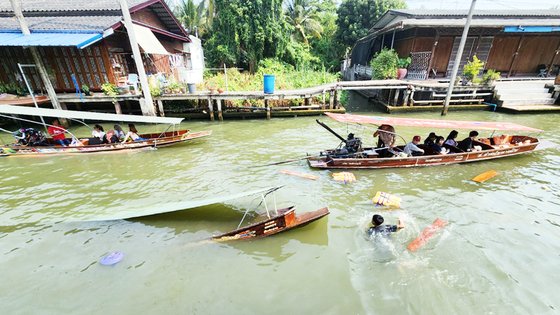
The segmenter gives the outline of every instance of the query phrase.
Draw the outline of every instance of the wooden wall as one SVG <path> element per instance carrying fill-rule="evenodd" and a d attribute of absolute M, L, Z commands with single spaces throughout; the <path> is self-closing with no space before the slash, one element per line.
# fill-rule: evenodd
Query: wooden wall
<path fill-rule="evenodd" d="M 450 57 L 452 50 L 454 38 L 450 36 L 442 37 L 438 38 L 438 43 L 435 49 L 433 57 L 432 64 L 431 68 L 437 72 L 437 76 L 445 76 Z"/>
<path fill-rule="evenodd" d="M 92 90 L 100 90 L 102 84 L 107 81 L 112 82 L 112 78 L 108 52 L 104 42 L 99 43 L 80 50 L 75 47 L 41 47 L 39 51 L 42 58 L 43 62 L 49 73 L 50 79 L 56 91 L 61 92 L 75 92 L 75 86 L 72 80 L 72 75 L 75 75 L 79 87 L 86 84 Z M 19 70 L 16 63 L 21 63 L 34 64 L 28 50 L 20 47 L 0 47 L 0 58 L 2 61 L 2 65 L 0 69 L 0 80 L 6 83 L 11 82 L 18 82 Z M 33 68 L 25 68 L 25 73 L 27 77 L 31 82 L 33 90 L 38 91 L 44 89 L 44 85 L 37 71 Z"/>
<path fill-rule="evenodd" d="M 556 54 L 556 50 L 560 49 L 560 35 L 526 35 L 496 36 L 486 66 L 487 69 L 495 69 L 505 74 L 509 73 L 513 76 L 535 76 L 538 72 L 537 67 L 543 64 L 548 67 L 551 63 L 556 64 L 560 63 L 560 58 Z"/>

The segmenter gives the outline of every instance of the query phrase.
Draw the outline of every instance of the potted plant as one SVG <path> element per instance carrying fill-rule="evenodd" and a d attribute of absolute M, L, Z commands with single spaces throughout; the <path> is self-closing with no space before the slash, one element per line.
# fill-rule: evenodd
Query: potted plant
<path fill-rule="evenodd" d="M 482 80 L 485 85 L 487 85 L 491 86 L 497 80 L 501 78 L 501 73 L 496 71 L 493 69 L 488 69 L 484 75 L 482 76 Z"/>
<path fill-rule="evenodd" d="M 102 84 L 101 89 L 105 95 L 107 95 L 113 97 L 117 96 L 119 92 L 117 86 L 111 83 L 107 82 L 106 82 Z"/>
<path fill-rule="evenodd" d="M 478 83 L 480 81 L 478 77 L 480 73 L 484 66 L 484 62 L 478 59 L 476 55 L 474 55 L 472 60 L 467 62 L 464 67 L 463 70 L 463 78 L 464 84 L 470 82 L 474 83 Z"/>
<path fill-rule="evenodd" d="M 397 73 L 397 79 L 401 80 L 405 78 L 407 73 L 407 69 L 411 62 L 411 57 L 407 57 L 405 58 L 400 58 L 398 59 L 397 68 L 398 66 Z"/>
<path fill-rule="evenodd" d="M 397 77 L 397 73 L 398 63 L 399 57 L 395 50 L 383 48 L 382 50 L 375 55 L 370 64 L 372 69 L 372 79 L 376 79 L 380 80 L 387 79 L 393 79 Z"/>
<path fill-rule="evenodd" d="M 83 95 L 90 96 L 91 94 L 91 92 L 89 86 L 84 84 L 81 88 L 83 93 L 85 94 Z"/>

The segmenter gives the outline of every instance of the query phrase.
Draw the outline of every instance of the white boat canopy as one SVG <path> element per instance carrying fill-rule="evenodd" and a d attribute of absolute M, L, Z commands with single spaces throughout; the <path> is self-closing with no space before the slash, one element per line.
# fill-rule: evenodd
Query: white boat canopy
<path fill-rule="evenodd" d="M 100 221 L 119 220 L 143 217 L 173 212 L 195 208 L 216 204 L 224 203 L 228 201 L 250 196 L 262 195 L 263 197 L 281 188 L 282 186 L 277 187 L 271 187 L 255 190 L 242 192 L 223 196 L 224 195 L 211 198 L 198 200 L 188 200 L 168 203 L 155 206 L 151 206 L 147 208 L 143 208 L 126 209 L 106 215 L 86 219 L 83 221 Z"/>
<path fill-rule="evenodd" d="M 7 105 L 0 105 L 0 114 L 13 115 L 20 115 L 37 116 L 58 118 L 79 119 L 84 119 L 96 121 L 130 122 L 145 123 L 168 124 L 179 124 L 185 118 L 170 118 L 164 117 L 144 116 L 130 115 L 114 114 L 91 112 L 81 111 L 59 110 L 55 109 L 28 107 Z"/>

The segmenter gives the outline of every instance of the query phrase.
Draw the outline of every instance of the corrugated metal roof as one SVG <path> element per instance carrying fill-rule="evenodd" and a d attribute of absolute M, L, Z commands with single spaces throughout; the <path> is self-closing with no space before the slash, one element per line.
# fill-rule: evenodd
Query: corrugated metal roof
<path fill-rule="evenodd" d="M 471 23 L 471 28 L 480 27 L 494 27 L 517 26 L 555 26 L 560 25 L 560 18 L 553 21 L 549 20 L 535 19 L 525 19 L 521 20 L 517 19 L 492 19 L 473 19 Z M 446 27 L 464 27 L 466 19 L 409 19 L 402 21 L 404 26 L 423 26 Z"/>
<path fill-rule="evenodd" d="M 71 30 L 79 32 L 89 31 L 92 32 L 103 32 L 103 31 L 121 20 L 121 16 L 67 16 L 63 17 L 26 17 L 26 21 L 30 30 L 34 31 L 38 30 L 42 31 L 47 30 Z M 0 30 L 20 30 L 19 24 L 15 17 L 0 17 Z"/>
<path fill-rule="evenodd" d="M 120 10 L 120 6 L 118 0 L 21 0 L 22 9 L 24 12 L 55 11 L 83 11 L 106 10 Z M 0 12 L 11 12 L 12 10 L 10 0 L 0 0 Z M 126 0 L 130 8 L 143 3 L 149 2 L 149 0 Z"/>
<path fill-rule="evenodd" d="M 473 16 L 473 24 L 478 23 L 489 26 L 512 25 L 529 25 L 526 21 L 539 21 L 539 25 L 556 25 L 560 17 L 560 10 L 481 10 L 475 12 Z M 464 10 L 389 10 L 378 20 L 370 30 L 371 33 L 381 29 L 385 29 L 390 25 L 401 22 L 405 23 L 410 20 L 428 20 L 435 25 L 439 26 L 452 25 L 456 25 L 456 22 L 449 21 L 460 21 L 464 24 L 468 11 Z M 502 23 L 501 20 L 507 20 L 507 24 Z"/>
<path fill-rule="evenodd" d="M 74 46 L 81 49 L 103 38 L 101 33 L 64 33 L 58 32 L 54 33 L 50 32 L 40 33 L 32 33 L 29 35 L 24 35 L 20 33 L 0 32 L 0 46 L 13 46 L 26 47 L 49 46 Z"/>
<path fill-rule="evenodd" d="M 527 16 L 536 17 L 540 16 L 543 17 L 553 17 L 557 16 L 560 17 L 560 10 L 532 10 L 476 10 L 473 14 L 474 16 L 517 17 L 529 17 Z M 468 13 L 468 10 L 419 10 L 406 9 L 402 10 L 389 10 L 394 12 L 416 17 L 428 16 L 433 16 L 466 17 Z"/>

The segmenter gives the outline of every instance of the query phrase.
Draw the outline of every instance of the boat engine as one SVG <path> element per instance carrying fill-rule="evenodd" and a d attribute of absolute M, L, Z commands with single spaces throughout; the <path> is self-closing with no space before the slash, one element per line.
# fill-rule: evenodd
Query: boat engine
<path fill-rule="evenodd" d="M 349 133 L 351 134 L 348 134 L 347 139 L 345 143 L 345 149 L 346 149 L 348 153 L 353 153 L 360 152 L 362 149 L 362 142 L 360 138 L 356 137 L 355 137 L 353 133 Z"/>

